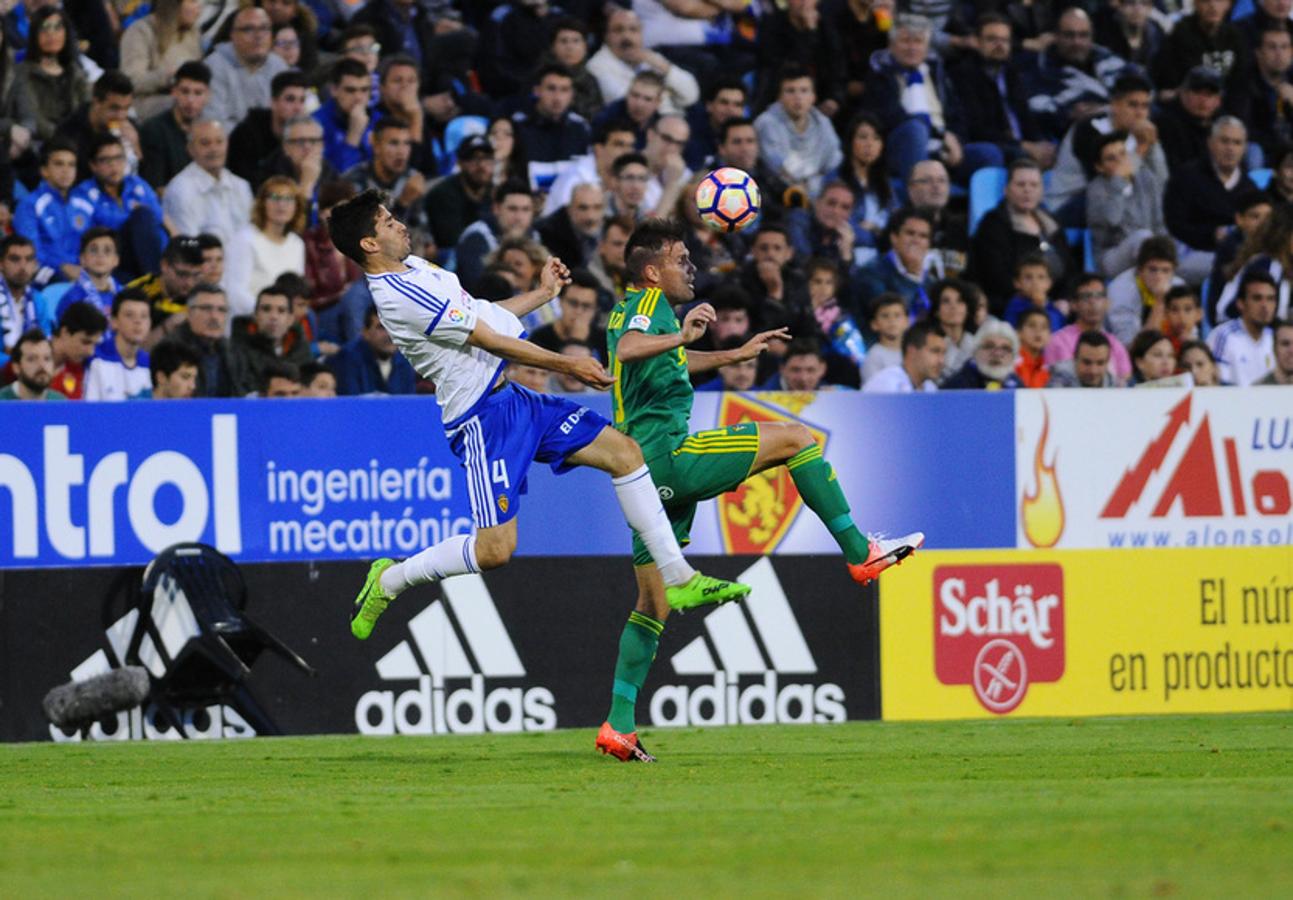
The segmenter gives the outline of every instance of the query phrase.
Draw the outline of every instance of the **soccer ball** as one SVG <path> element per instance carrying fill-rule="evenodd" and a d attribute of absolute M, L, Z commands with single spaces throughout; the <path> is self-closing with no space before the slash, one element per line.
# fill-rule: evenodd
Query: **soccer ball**
<path fill-rule="evenodd" d="M 748 173 L 733 167 L 723 167 L 710 172 L 700 182 L 696 190 L 695 200 L 701 220 L 711 229 L 722 232 L 733 232 L 743 230 L 751 225 L 758 219 L 761 205 L 761 197 L 758 185 Z"/>

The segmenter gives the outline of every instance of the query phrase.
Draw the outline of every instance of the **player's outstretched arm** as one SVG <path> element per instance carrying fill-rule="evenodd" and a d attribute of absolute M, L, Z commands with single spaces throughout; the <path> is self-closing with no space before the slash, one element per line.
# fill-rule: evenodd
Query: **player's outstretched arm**
<path fill-rule="evenodd" d="M 560 294 L 561 290 L 571 281 L 569 269 L 556 257 L 550 257 L 540 273 L 540 286 L 534 290 L 500 301 L 496 304 L 507 309 L 519 318 L 549 302 Z"/>
<path fill-rule="evenodd" d="M 472 332 L 467 339 L 467 343 L 507 360 L 573 376 L 588 386 L 598 389 L 607 389 L 614 385 L 614 379 L 609 376 L 599 361 L 589 357 L 569 357 L 546 350 L 528 341 L 503 335 L 494 330 L 482 321 L 478 321 Z"/>
<path fill-rule="evenodd" d="M 688 372 L 694 374 L 713 370 L 731 364 L 756 358 L 767 349 L 769 341 L 776 339 L 787 341 L 791 340 L 791 334 L 785 327 L 756 334 L 740 347 L 722 351 L 689 351 L 687 355 Z"/>
<path fill-rule="evenodd" d="M 716 313 L 709 303 L 701 303 L 688 313 L 679 332 L 653 335 L 633 330 L 625 331 L 617 344 L 616 355 L 622 364 L 629 364 L 653 358 L 694 342 L 704 335 L 710 323 L 716 320 Z"/>

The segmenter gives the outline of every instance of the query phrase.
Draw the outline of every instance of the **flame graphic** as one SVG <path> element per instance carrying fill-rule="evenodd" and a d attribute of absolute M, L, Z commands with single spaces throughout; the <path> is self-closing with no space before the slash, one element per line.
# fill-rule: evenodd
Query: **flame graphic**
<path fill-rule="evenodd" d="M 1020 512 L 1025 536 L 1034 547 L 1043 549 L 1055 546 L 1063 534 L 1064 526 L 1064 507 L 1054 462 L 1049 467 L 1043 462 L 1049 430 L 1049 411 L 1043 400 L 1043 426 L 1035 449 L 1033 467 L 1033 492 L 1026 492 L 1021 502 Z"/>

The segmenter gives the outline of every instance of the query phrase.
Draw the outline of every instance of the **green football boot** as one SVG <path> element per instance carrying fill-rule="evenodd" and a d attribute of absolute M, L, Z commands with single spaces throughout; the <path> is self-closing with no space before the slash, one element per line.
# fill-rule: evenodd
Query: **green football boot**
<path fill-rule="evenodd" d="M 719 604 L 744 599 L 751 591 L 750 586 L 737 582 L 729 582 L 696 572 L 686 584 L 666 587 L 666 597 L 668 605 L 675 610 L 685 610 L 712 604 Z"/>
<path fill-rule="evenodd" d="M 394 564 L 394 559 L 382 558 L 372 563 L 364 585 L 353 605 L 351 617 L 351 630 L 353 635 L 360 640 L 366 640 L 371 634 L 377 621 L 394 597 L 383 590 L 380 580 L 381 573 Z"/>

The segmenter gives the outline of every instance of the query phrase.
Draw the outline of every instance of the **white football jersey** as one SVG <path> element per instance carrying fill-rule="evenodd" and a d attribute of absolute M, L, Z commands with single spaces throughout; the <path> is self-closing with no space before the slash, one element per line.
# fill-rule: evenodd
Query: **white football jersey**
<path fill-rule="evenodd" d="M 421 376 L 434 383 L 445 429 L 453 429 L 491 388 L 507 361 L 466 343 L 479 320 L 505 336 L 523 338 L 526 334 L 520 319 L 499 305 L 472 297 L 461 285 L 455 274 L 412 255 L 403 260 L 411 271 L 366 276 L 380 319 L 401 352 Z"/>

